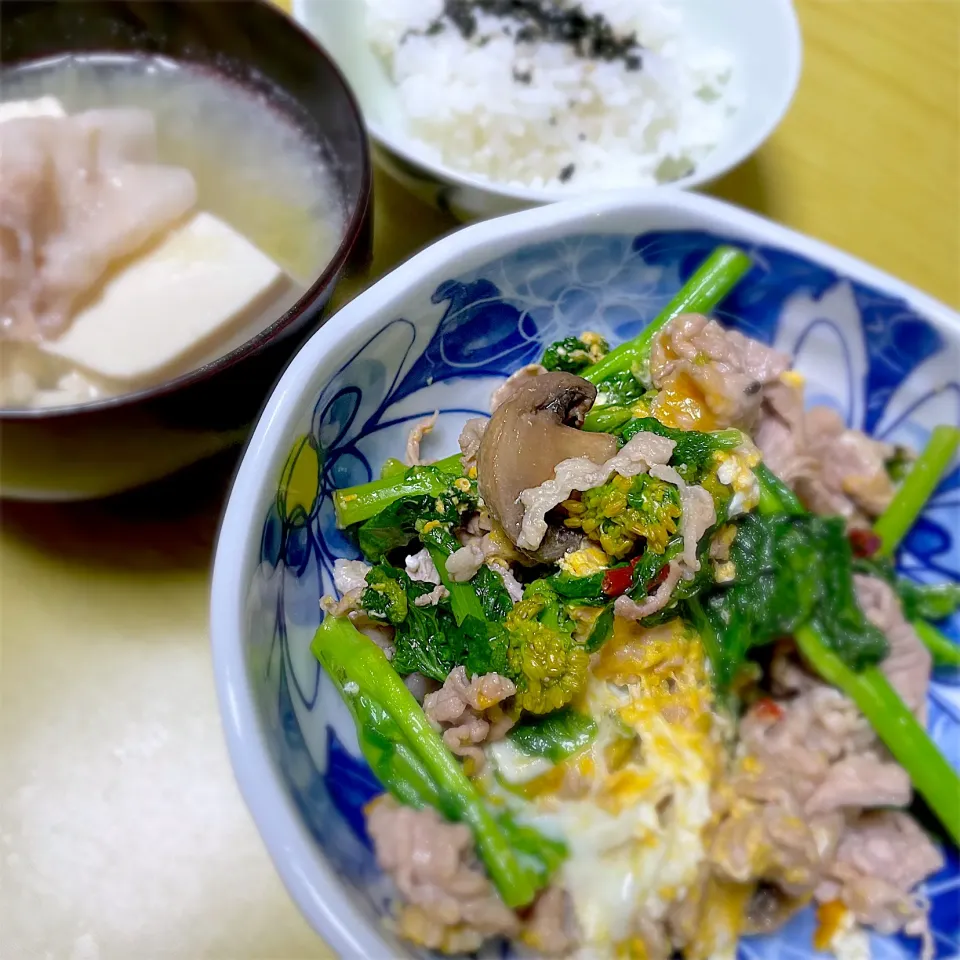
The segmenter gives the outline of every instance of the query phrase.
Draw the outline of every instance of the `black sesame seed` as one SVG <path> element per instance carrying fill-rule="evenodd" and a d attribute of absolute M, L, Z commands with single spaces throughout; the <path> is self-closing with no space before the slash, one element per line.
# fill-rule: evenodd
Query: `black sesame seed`
<path fill-rule="evenodd" d="M 531 83 L 532 77 L 532 71 L 529 70 L 525 71 L 519 71 L 514 67 L 512 71 L 512 75 L 515 82 L 527 85 Z"/>
<path fill-rule="evenodd" d="M 582 142 L 586 140 L 586 134 L 585 134 L 581 132 L 578 136 L 578 140 Z"/>
<path fill-rule="evenodd" d="M 559 173 L 558 178 L 561 183 L 566 183 L 573 177 L 576 168 L 574 163 L 570 163 L 561 169 Z"/>
<path fill-rule="evenodd" d="M 752 396 L 758 393 L 762 388 L 762 384 L 758 381 L 754 381 L 748 384 L 744 390 L 745 395 Z"/>
<path fill-rule="evenodd" d="M 443 21 L 438 18 L 429 24 L 425 31 L 425 36 L 434 36 L 444 31 L 445 25 Z"/>

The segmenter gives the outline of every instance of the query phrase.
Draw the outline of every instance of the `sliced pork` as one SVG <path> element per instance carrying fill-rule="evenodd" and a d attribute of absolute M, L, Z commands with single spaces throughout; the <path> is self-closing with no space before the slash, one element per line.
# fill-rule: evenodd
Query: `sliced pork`
<path fill-rule="evenodd" d="M 903 614 L 901 603 L 889 584 L 875 577 L 855 575 L 855 584 L 858 600 L 862 609 L 871 622 L 885 634 L 889 643 L 889 654 L 879 666 L 904 701 L 923 723 L 926 718 L 926 704 L 932 666 L 931 655 Z"/>
<path fill-rule="evenodd" d="M 378 864 L 390 876 L 402 898 L 398 921 L 401 935 L 420 945 L 448 953 L 468 953 L 477 949 L 488 936 L 515 934 L 520 926 L 517 917 L 500 899 L 476 858 L 471 831 L 466 825 L 446 822 L 432 808 L 416 809 L 399 805 L 390 797 L 383 795 L 366 808 L 367 829 L 375 848 Z"/>
<path fill-rule="evenodd" d="M 109 267 L 165 232 L 193 208 L 198 194 L 194 177 L 184 168 L 156 165 L 156 125 L 150 111 L 125 108 L 95 110 L 69 117 L 19 118 L 0 124 L 0 336 L 21 340 L 56 337 L 67 326 L 78 302 L 104 278 Z"/>
<path fill-rule="evenodd" d="M 902 930 L 918 937 L 926 932 L 926 912 L 924 904 L 914 891 L 922 881 L 942 868 L 944 862 L 941 854 L 909 814 L 894 810 L 880 810 L 866 813 L 849 823 L 840 840 L 836 855 L 816 893 L 820 901 L 840 900 L 854 913 L 858 921 L 872 927 L 882 934 L 890 934 Z"/>
<path fill-rule="evenodd" d="M 789 356 L 737 332 L 725 329 L 715 321 L 699 314 L 683 314 L 672 320 L 655 340 L 651 355 L 650 372 L 653 383 L 661 392 L 653 404 L 654 414 L 673 426 L 685 429 L 713 429 L 732 426 L 750 429 L 759 413 L 764 385 L 774 382 L 790 365 Z"/>
<path fill-rule="evenodd" d="M 460 665 L 449 674 L 440 690 L 427 695 L 423 703 L 424 711 L 429 721 L 443 732 L 443 740 L 453 753 L 471 760 L 471 773 L 479 772 L 485 760 L 480 744 L 502 738 L 513 725 L 513 721 L 501 708 L 501 703 L 516 693 L 516 687 L 512 681 L 495 673 L 478 676 L 469 681 L 465 668 Z"/>

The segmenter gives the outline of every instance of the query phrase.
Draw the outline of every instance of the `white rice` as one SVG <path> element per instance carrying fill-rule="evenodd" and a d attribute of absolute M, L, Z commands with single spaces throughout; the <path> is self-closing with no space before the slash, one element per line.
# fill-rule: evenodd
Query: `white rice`
<path fill-rule="evenodd" d="M 497 182 L 523 187 L 584 189 L 652 185 L 673 180 L 694 170 L 720 141 L 737 107 L 734 63 L 728 52 L 702 45 L 687 34 L 679 0 L 554 0 L 561 9 L 579 5 L 587 15 L 601 14 L 621 37 L 634 34 L 642 49 L 640 70 L 628 70 L 623 58 L 609 61 L 580 58 L 570 46 L 555 42 L 514 42 L 518 23 L 473 11 L 479 28 L 469 41 L 445 18 L 443 30 L 422 34 L 443 12 L 443 0 L 365 0 L 368 37 L 396 86 L 401 112 L 401 128 L 424 158 Z M 529 83 L 515 79 L 530 74 Z"/>

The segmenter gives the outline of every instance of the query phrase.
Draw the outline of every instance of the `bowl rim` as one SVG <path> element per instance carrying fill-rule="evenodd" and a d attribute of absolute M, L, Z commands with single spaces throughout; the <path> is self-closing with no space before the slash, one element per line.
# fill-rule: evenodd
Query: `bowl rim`
<path fill-rule="evenodd" d="M 345 102 L 358 134 L 360 182 L 356 201 L 345 217 L 340 242 L 321 272 L 297 300 L 277 319 L 253 337 L 216 359 L 156 385 L 87 402 L 45 407 L 0 407 L 0 422 L 69 419 L 83 415 L 129 408 L 157 399 L 206 381 L 231 368 L 259 351 L 318 304 L 346 265 L 362 233 L 372 206 L 373 182 L 373 165 L 368 128 L 357 98 L 336 60 L 303 25 L 271 0 L 257 0 L 257 4 L 287 29 L 293 29 L 312 49 L 312 54 L 328 64 L 336 82 L 337 95 Z M 92 49 L 83 52 L 97 53 Z"/>
<path fill-rule="evenodd" d="M 480 191 L 494 197 L 521 203 L 540 204 L 569 200 L 596 194 L 596 188 L 567 188 L 543 189 L 510 185 L 457 169 L 423 156 L 415 140 L 394 135 L 380 123 L 368 116 L 367 124 L 375 143 L 413 167 L 431 174 L 445 184 Z M 691 173 L 674 181 L 642 187 L 625 187 L 621 189 L 657 191 L 668 189 L 692 189 L 706 185 L 718 179 L 739 165 L 758 150 L 784 120 L 797 93 L 803 67 L 803 37 L 794 0 L 767 0 L 778 5 L 787 33 L 784 66 L 788 80 L 782 100 L 764 124 L 758 126 L 752 136 L 744 139 L 741 146 L 732 154 L 729 162 L 711 172 L 703 173 L 696 169 Z M 294 15 L 300 20 L 298 11 L 311 0 L 293 0 Z"/>
<path fill-rule="evenodd" d="M 262 518 L 251 515 L 287 452 L 280 445 L 299 418 L 317 368 L 345 342 L 369 331 L 425 277 L 446 268 L 455 271 L 462 256 L 495 258 L 505 240 L 518 245 L 536 242 L 543 234 L 561 228 L 589 230 L 592 224 L 602 231 L 603 217 L 628 211 L 640 221 L 650 212 L 675 212 L 702 220 L 704 229 L 726 228 L 754 243 L 775 244 L 906 301 L 932 323 L 960 343 L 960 315 L 945 304 L 853 256 L 754 213 L 714 198 L 678 190 L 655 192 L 627 190 L 530 209 L 471 225 L 438 240 L 387 274 L 337 312 L 338 322 L 320 327 L 295 355 L 268 399 L 242 456 L 223 512 L 215 549 L 211 588 L 210 629 L 214 676 L 228 750 L 237 784 L 284 885 L 313 928 L 340 956 L 375 960 L 390 953 L 375 924 L 369 924 L 310 835 L 274 768 L 244 656 L 245 610 L 253 552 L 260 542 Z"/>

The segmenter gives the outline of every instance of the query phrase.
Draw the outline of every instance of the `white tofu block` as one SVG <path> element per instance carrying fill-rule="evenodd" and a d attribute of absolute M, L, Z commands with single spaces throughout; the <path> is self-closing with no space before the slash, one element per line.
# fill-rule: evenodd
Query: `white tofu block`
<path fill-rule="evenodd" d="M 278 265 L 223 221 L 203 211 L 169 233 L 160 243 L 109 277 L 94 299 L 77 312 L 67 330 L 58 339 L 41 343 L 42 349 L 102 376 L 126 382 L 146 378 L 211 340 L 228 328 L 253 321 L 290 289 L 291 282 Z"/>
<path fill-rule="evenodd" d="M 45 96 L 37 99 L 31 100 L 12 101 L 0 103 L 0 123 L 14 119 L 41 117 L 65 117 L 66 113 L 60 101 L 51 96 Z"/>

